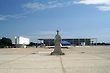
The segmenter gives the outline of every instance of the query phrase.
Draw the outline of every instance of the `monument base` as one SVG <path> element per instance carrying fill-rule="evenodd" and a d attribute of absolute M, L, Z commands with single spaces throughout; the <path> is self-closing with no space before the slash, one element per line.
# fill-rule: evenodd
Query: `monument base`
<path fill-rule="evenodd" d="M 65 55 L 65 53 L 59 52 L 58 51 L 56 52 L 54 51 L 49 54 L 51 55 Z"/>

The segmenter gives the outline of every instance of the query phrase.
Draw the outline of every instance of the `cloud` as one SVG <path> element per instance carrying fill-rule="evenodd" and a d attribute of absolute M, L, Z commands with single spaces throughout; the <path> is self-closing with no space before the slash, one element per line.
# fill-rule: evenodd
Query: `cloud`
<path fill-rule="evenodd" d="M 64 7 L 71 6 L 75 4 L 80 4 L 91 5 L 95 5 L 98 10 L 103 11 L 110 11 L 110 0 L 53 0 L 55 1 L 42 2 L 38 2 L 38 1 L 26 3 L 22 5 L 23 8 L 32 10 L 32 11 L 36 10 L 34 11 L 38 10 L 42 10 L 55 8 L 59 8 Z"/>
<path fill-rule="evenodd" d="M 12 15 L 0 15 L 0 21 L 3 21 L 11 19 L 17 19 L 26 17 L 28 14 L 37 10 L 51 9 L 54 8 L 59 8 L 72 5 L 73 4 L 73 0 L 66 1 L 66 2 L 62 0 L 53 0 L 55 1 L 49 0 L 51 1 L 41 2 L 38 1 L 34 2 L 29 2 L 22 5 L 22 8 L 26 9 L 26 11 L 24 11 L 24 13 Z"/>
<path fill-rule="evenodd" d="M 97 8 L 102 11 L 110 11 L 110 6 L 98 6 Z"/>
<path fill-rule="evenodd" d="M 96 5 L 96 8 L 102 11 L 110 11 L 110 0 L 80 0 L 78 1 L 74 1 L 75 4 L 79 4 L 92 5 Z"/>
<path fill-rule="evenodd" d="M 0 21 L 2 21 L 6 20 L 6 17 L 4 16 L 0 16 Z"/>
<path fill-rule="evenodd" d="M 30 9 L 41 10 L 53 8 L 59 8 L 67 6 L 73 5 L 73 0 L 65 1 L 58 0 L 60 1 L 56 0 L 53 0 L 55 1 L 44 2 L 46 3 L 36 2 L 34 2 L 26 3 L 22 5 L 23 8 Z"/>
<path fill-rule="evenodd" d="M 26 17 L 27 16 L 21 15 L 0 15 L 0 21 L 3 21 L 11 19 L 18 19 Z"/>
<path fill-rule="evenodd" d="M 75 3 L 82 4 L 106 4 L 106 5 L 110 4 L 110 0 L 82 0 L 78 1 L 75 1 Z"/>

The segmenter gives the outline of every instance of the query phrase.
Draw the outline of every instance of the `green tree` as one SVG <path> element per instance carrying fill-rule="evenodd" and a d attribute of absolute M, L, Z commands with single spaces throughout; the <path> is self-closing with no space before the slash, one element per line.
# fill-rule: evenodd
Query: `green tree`
<path fill-rule="evenodd" d="M 0 45 L 3 46 L 12 46 L 12 40 L 9 38 L 3 37 L 0 41 Z"/>
<path fill-rule="evenodd" d="M 36 43 L 32 42 L 30 42 L 29 46 L 36 46 Z"/>

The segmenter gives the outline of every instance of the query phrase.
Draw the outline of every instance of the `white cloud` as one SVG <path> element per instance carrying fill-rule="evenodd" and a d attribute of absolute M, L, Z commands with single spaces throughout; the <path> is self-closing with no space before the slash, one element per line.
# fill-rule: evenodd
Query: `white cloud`
<path fill-rule="evenodd" d="M 68 6 L 73 5 L 73 0 L 71 0 L 64 2 L 66 1 L 61 1 L 61 2 L 56 0 L 55 1 L 51 1 L 43 3 L 37 2 L 32 2 L 23 4 L 23 6 L 21 7 L 29 9 L 34 9 L 38 10 L 45 9 L 56 8 Z"/>
<path fill-rule="evenodd" d="M 24 8 L 33 9 L 45 9 L 46 6 L 40 3 L 28 3 L 23 5 Z"/>
<path fill-rule="evenodd" d="M 0 21 L 3 21 L 11 19 L 15 19 L 24 18 L 26 16 L 22 15 L 0 15 Z"/>
<path fill-rule="evenodd" d="M 46 9 L 57 8 L 67 6 L 69 6 L 73 4 L 73 0 L 70 0 L 66 2 L 62 0 L 56 0 L 52 1 L 48 1 L 43 3 L 41 2 L 31 2 L 23 4 L 22 7 L 26 9 L 30 9 L 32 10 L 25 11 L 25 12 L 21 14 L 9 15 L 0 15 L 0 21 L 2 21 L 12 19 L 17 19 L 26 17 L 29 13 L 37 10 L 42 10 Z"/>
<path fill-rule="evenodd" d="M 92 5 L 96 5 L 96 9 L 97 8 L 102 11 L 110 11 L 110 0 L 78 0 L 80 1 L 76 1 L 73 3 L 79 4 Z"/>
<path fill-rule="evenodd" d="M 84 4 L 106 4 L 106 5 L 110 4 L 110 0 L 82 0 L 78 1 L 75 1 L 75 3 Z"/>
<path fill-rule="evenodd" d="M 95 5 L 97 9 L 101 10 L 102 11 L 110 11 L 110 0 L 66 0 L 68 1 L 64 0 L 66 1 L 60 0 L 53 0 L 55 1 L 50 1 L 42 3 L 43 2 L 36 2 L 38 1 L 34 2 L 31 2 L 23 4 L 22 7 L 26 9 L 30 9 L 34 11 L 35 10 L 36 11 L 37 10 L 41 10 L 55 8 L 59 8 L 69 6 L 76 4 L 80 4 L 91 5 Z"/>
<path fill-rule="evenodd" d="M 110 6 L 98 6 L 97 8 L 102 11 L 110 11 Z"/>

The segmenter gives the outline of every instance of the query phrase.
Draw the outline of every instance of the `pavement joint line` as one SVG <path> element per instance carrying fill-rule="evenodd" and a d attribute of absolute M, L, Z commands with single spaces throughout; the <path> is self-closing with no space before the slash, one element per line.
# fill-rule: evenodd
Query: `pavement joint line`
<path fill-rule="evenodd" d="M 25 56 L 18 57 L 15 59 L 3 62 L 4 63 L 0 63 L 0 65 L 1 65 L 5 64 L 10 63 L 19 59 L 25 57 L 29 55 L 23 55 Z"/>
<path fill-rule="evenodd" d="M 60 55 L 60 60 L 62 71 L 64 73 L 66 73 L 66 71 L 63 65 L 62 58 Z"/>

